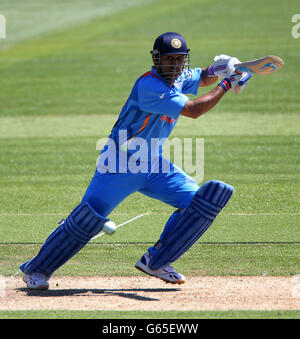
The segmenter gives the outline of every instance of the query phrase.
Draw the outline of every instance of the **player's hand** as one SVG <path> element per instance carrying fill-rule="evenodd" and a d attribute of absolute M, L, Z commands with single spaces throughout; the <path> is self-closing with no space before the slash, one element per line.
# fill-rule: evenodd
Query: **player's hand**
<path fill-rule="evenodd" d="M 233 89 L 236 94 L 240 93 L 245 87 L 252 76 L 251 73 L 244 72 L 239 74 L 237 73 L 235 73 L 228 78 L 224 78 L 219 84 L 223 89 L 225 93 L 231 89 Z"/>
<path fill-rule="evenodd" d="M 208 69 L 208 76 L 218 76 L 222 78 L 229 78 L 233 73 L 234 75 L 235 71 L 234 65 L 241 62 L 236 57 L 232 57 L 224 54 L 220 54 L 222 55 L 215 56 L 213 65 L 209 66 Z"/>
<path fill-rule="evenodd" d="M 237 94 L 241 92 L 245 87 L 250 79 L 252 75 L 251 73 L 244 72 L 240 74 L 234 73 L 229 79 L 231 83 L 231 87 L 234 91 Z"/>

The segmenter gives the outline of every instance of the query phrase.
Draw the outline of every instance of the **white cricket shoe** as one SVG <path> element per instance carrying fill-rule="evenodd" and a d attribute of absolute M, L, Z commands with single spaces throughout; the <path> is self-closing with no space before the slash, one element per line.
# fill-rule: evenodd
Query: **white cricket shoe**
<path fill-rule="evenodd" d="M 169 265 L 165 265 L 160 268 L 156 270 L 151 270 L 148 266 L 148 264 L 150 260 L 150 255 L 147 251 L 140 259 L 135 265 L 136 268 L 145 273 L 163 280 L 168 283 L 177 284 L 183 284 L 186 280 L 186 278 L 182 275 L 176 272 L 173 267 Z"/>
<path fill-rule="evenodd" d="M 23 281 L 26 283 L 28 288 L 32 290 L 48 290 L 49 286 L 49 284 L 47 281 L 48 279 L 44 274 L 40 273 L 34 273 L 30 275 L 24 273 L 23 277 Z"/>

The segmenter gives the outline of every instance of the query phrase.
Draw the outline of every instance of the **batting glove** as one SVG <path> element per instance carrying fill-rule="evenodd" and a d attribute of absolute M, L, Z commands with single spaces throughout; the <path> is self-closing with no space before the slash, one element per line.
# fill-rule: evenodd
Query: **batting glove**
<path fill-rule="evenodd" d="M 225 93 L 231 89 L 232 88 L 236 94 L 240 93 L 245 87 L 250 79 L 252 75 L 249 73 L 248 73 L 245 72 L 240 74 L 236 73 L 232 75 L 228 78 L 224 78 L 218 85 L 222 87 Z"/>
<path fill-rule="evenodd" d="M 229 78 L 233 73 L 234 75 L 235 71 L 234 65 L 241 62 L 236 57 L 232 57 L 224 54 L 223 54 L 216 56 L 214 59 L 214 64 L 208 67 L 208 76 L 218 76 L 222 78 Z"/>

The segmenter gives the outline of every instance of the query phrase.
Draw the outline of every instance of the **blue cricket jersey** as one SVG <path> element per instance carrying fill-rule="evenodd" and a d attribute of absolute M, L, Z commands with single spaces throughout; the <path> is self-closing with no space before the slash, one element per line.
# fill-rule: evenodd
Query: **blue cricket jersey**
<path fill-rule="evenodd" d="M 177 79 L 172 87 L 158 74 L 153 66 L 151 71 L 147 72 L 137 79 L 131 92 L 111 132 L 109 138 L 115 142 L 116 148 L 112 148 L 107 152 L 108 145 L 107 144 L 101 152 L 105 159 L 109 153 L 110 157 L 113 151 L 118 152 L 126 146 L 127 159 L 130 161 L 130 156 L 135 154 L 140 157 L 139 161 L 150 161 L 151 159 L 160 155 L 162 151 L 162 146 L 165 140 L 170 134 L 174 128 L 181 112 L 186 103 L 190 99 L 184 94 L 197 94 L 202 75 L 202 68 L 196 68 L 183 71 L 181 75 Z M 102 160 L 107 167 L 107 161 Z M 118 162 L 118 156 L 116 161 Z"/>

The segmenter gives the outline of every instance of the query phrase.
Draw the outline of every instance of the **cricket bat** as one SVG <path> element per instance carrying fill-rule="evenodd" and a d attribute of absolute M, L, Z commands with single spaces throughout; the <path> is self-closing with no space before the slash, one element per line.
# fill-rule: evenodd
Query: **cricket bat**
<path fill-rule="evenodd" d="M 253 60 L 244 62 L 243 63 L 235 64 L 234 66 L 237 72 L 245 72 L 259 74 L 269 74 L 274 72 L 278 70 L 283 67 L 285 63 L 280 57 L 272 55 L 268 56 Z"/>

